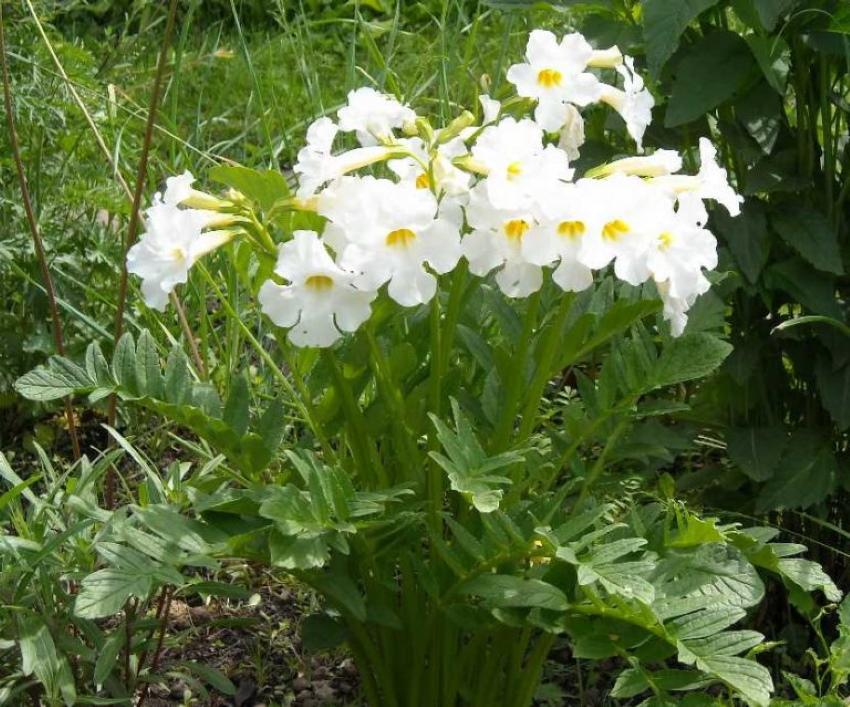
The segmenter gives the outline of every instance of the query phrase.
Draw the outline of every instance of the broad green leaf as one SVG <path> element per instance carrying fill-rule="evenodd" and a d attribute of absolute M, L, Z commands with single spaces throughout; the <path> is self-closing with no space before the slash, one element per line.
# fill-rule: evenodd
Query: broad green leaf
<path fill-rule="evenodd" d="M 759 482 L 767 480 L 772 476 L 785 448 L 786 438 L 785 430 L 780 427 L 731 427 L 726 430 L 726 439 L 728 452 L 731 459 L 751 480 Z"/>
<path fill-rule="evenodd" d="M 769 31 L 773 30 L 779 19 L 791 11 L 795 6 L 799 4 L 800 0 L 753 0 L 754 6 L 765 29 Z"/>
<path fill-rule="evenodd" d="M 566 596 L 559 588 L 540 580 L 523 578 L 511 575 L 484 574 L 464 583 L 461 588 L 462 594 L 479 596 L 490 608 L 538 608 L 556 611 L 564 611 L 570 606 Z"/>
<path fill-rule="evenodd" d="M 707 608 L 675 618 L 665 624 L 665 628 L 674 636 L 680 640 L 697 639 L 709 637 L 725 630 L 745 617 L 746 613 L 742 608 L 725 606 L 720 608 Z"/>
<path fill-rule="evenodd" d="M 828 601 L 834 602 L 841 601 L 842 593 L 818 563 L 801 558 L 784 558 L 778 560 L 778 571 L 784 577 L 790 580 L 809 593 L 819 590 L 823 592 Z"/>
<path fill-rule="evenodd" d="M 159 356 L 156 343 L 149 331 L 145 330 L 140 334 L 136 349 L 135 376 L 138 394 L 158 398 L 162 393 L 162 377 Z"/>
<path fill-rule="evenodd" d="M 94 669 L 94 681 L 97 686 L 102 686 L 110 675 L 115 671 L 118 663 L 118 657 L 126 642 L 126 633 L 122 626 L 118 626 L 112 633 L 98 650 L 98 655 Z"/>
<path fill-rule="evenodd" d="M 180 405 L 190 396 L 191 386 L 191 379 L 189 371 L 189 362 L 184 352 L 178 347 L 174 347 L 169 354 L 166 365 L 164 380 L 165 401 Z"/>
<path fill-rule="evenodd" d="M 223 411 L 223 420 L 240 436 L 247 432 L 249 425 L 249 410 L 250 394 L 247 373 L 235 377 L 232 382 L 231 389 Z"/>
<path fill-rule="evenodd" d="M 135 345 L 133 337 L 130 332 L 126 332 L 119 340 L 114 351 L 112 361 L 112 369 L 113 375 L 118 384 L 134 395 L 138 393 L 137 383 L 136 378 Z"/>
<path fill-rule="evenodd" d="M 843 320 L 843 312 L 836 299 L 834 278 L 816 270 L 798 258 L 794 258 L 771 265 L 764 273 L 765 282 L 770 288 L 783 290 L 812 313 Z"/>
<path fill-rule="evenodd" d="M 807 508 L 825 499 L 835 486 L 837 470 L 836 460 L 830 443 L 815 430 L 800 429 L 793 432 L 787 446 L 788 451 L 781 459 L 769 483 L 765 485 L 756 502 L 756 506 L 759 511 L 786 508 Z"/>
<path fill-rule="evenodd" d="M 37 401 L 47 401 L 59 399 L 80 390 L 88 391 L 93 385 L 87 374 L 78 367 L 68 366 L 70 362 L 57 357 L 50 360 L 47 366 L 40 366 L 18 378 L 14 384 L 17 392 L 27 399 Z M 61 364 L 56 363 L 61 360 Z"/>
<path fill-rule="evenodd" d="M 300 625 L 301 640 L 305 651 L 309 653 L 317 653 L 335 649 L 347 639 L 347 629 L 341 622 L 326 614 L 313 614 L 304 618 Z"/>
<path fill-rule="evenodd" d="M 696 658 L 696 667 L 719 678 L 739 692 L 743 697 L 756 707 L 767 707 L 770 701 L 770 695 L 773 690 L 773 684 L 771 676 L 768 670 L 753 660 L 732 656 L 714 656 Z"/>
<path fill-rule="evenodd" d="M 83 579 L 74 606 L 75 614 L 82 618 L 96 619 L 109 617 L 121 611 L 127 600 L 132 596 L 145 600 L 153 589 L 152 574 L 112 568 L 104 568 L 89 575 Z"/>
<path fill-rule="evenodd" d="M 697 689 L 705 682 L 705 678 L 698 672 L 690 670 L 670 669 L 661 670 L 652 672 L 644 669 L 629 668 L 620 673 L 611 692 L 611 696 L 620 699 L 628 699 L 649 690 L 650 686 L 647 675 L 654 685 L 666 691 Z M 674 703 L 679 707 L 678 703 Z"/>
<path fill-rule="evenodd" d="M 280 172 L 273 170 L 257 170 L 246 167 L 234 165 L 217 165 L 209 170 L 209 178 L 233 188 L 240 192 L 250 199 L 256 202 L 263 211 L 269 211 L 277 201 L 288 197 L 290 193 L 286 180 Z"/>
<path fill-rule="evenodd" d="M 790 48 L 785 40 L 780 37 L 767 37 L 755 34 L 749 34 L 745 38 L 768 83 L 779 95 L 784 97 L 788 75 L 790 68 Z"/>
<path fill-rule="evenodd" d="M 731 98 L 742 89 L 755 70 L 755 61 L 745 41 L 736 33 L 725 31 L 716 31 L 707 35 L 689 50 L 678 66 L 665 117 L 665 126 L 674 127 L 694 121 Z"/>
<path fill-rule="evenodd" d="M 680 38 L 689 24 L 703 12 L 717 4 L 718 0 L 678 0 L 672 3 L 667 0 L 643 0 L 643 25 L 649 71 L 655 76 L 659 76 L 664 65 L 679 45 Z"/>
<path fill-rule="evenodd" d="M 837 236 L 828 219 L 821 213 L 809 207 L 796 205 L 783 208 L 772 215 L 770 220 L 773 227 L 787 244 L 797 251 L 801 256 L 819 270 L 840 275 L 844 272 Z"/>
<path fill-rule="evenodd" d="M 85 364 L 87 373 L 90 379 L 99 386 L 104 387 L 112 387 L 115 383 L 112 377 L 108 362 L 102 352 L 101 348 L 97 342 L 91 342 L 87 348 Z"/>
<path fill-rule="evenodd" d="M 67 659 L 59 654 L 49 630 L 41 618 L 32 616 L 19 620 L 19 644 L 21 655 L 21 669 L 24 675 L 35 675 L 44 688 L 51 702 L 63 701 L 65 705 L 73 705 L 76 701 L 76 691 L 73 677 Z"/>
<path fill-rule="evenodd" d="M 755 283 L 767 262 L 770 248 L 770 238 L 767 228 L 767 221 L 762 207 L 757 201 L 751 200 L 744 203 L 741 214 L 737 217 L 732 217 L 723 209 L 718 209 L 713 212 L 712 219 L 735 259 L 741 271 L 749 282 Z"/>
<path fill-rule="evenodd" d="M 682 657 L 683 655 L 704 656 L 734 656 L 748 651 L 763 642 L 764 636 L 759 632 L 748 630 L 740 630 L 736 631 L 724 631 L 711 636 L 679 642 L 680 659 L 687 663 L 693 661 Z"/>
<path fill-rule="evenodd" d="M 664 387 L 687 381 L 705 377 L 719 367 L 732 350 L 732 345 L 705 332 L 685 335 L 670 342 L 664 349 L 659 357 L 646 390 Z"/>
<path fill-rule="evenodd" d="M 839 430 L 846 430 L 850 425 L 850 364 L 835 369 L 827 357 L 823 357 L 818 360 L 815 369 L 816 377 L 822 405 L 829 413 Z"/>

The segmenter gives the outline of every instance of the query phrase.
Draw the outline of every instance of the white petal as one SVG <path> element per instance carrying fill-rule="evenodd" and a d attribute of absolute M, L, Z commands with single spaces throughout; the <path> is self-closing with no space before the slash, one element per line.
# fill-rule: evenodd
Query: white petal
<path fill-rule="evenodd" d="M 487 231 L 476 230 L 463 237 L 461 245 L 463 254 L 468 259 L 470 272 L 479 276 L 484 276 L 504 261 L 503 257 L 492 242 L 493 238 Z"/>
<path fill-rule="evenodd" d="M 264 283 L 259 290 L 258 297 L 262 310 L 272 322 L 281 327 L 291 327 L 298 321 L 301 310 L 301 303 L 294 295 L 293 288 L 286 286 L 281 286 L 270 280 Z"/>
<path fill-rule="evenodd" d="M 325 314 L 325 315 L 312 317 L 302 316 L 301 320 L 289 331 L 288 338 L 295 345 L 301 347 L 317 347 L 324 348 L 330 346 L 342 337 L 342 333 L 336 328 L 332 316 Z"/>
<path fill-rule="evenodd" d="M 503 268 L 497 272 L 495 279 L 501 290 L 506 296 L 515 298 L 526 297 L 540 289 L 542 285 L 542 269 L 537 266 L 522 262 L 507 262 Z"/>
<path fill-rule="evenodd" d="M 562 259 L 559 265 L 554 271 L 552 277 L 553 281 L 564 291 L 579 292 L 584 290 L 591 286 L 593 282 L 593 273 L 590 269 L 574 260 Z"/>
<path fill-rule="evenodd" d="M 403 306 L 413 306 L 426 303 L 432 299 L 436 291 L 436 278 L 420 268 L 407 271 L 396 271 L 388 284 L 388 293 L 390 297 Z"/>
<path fill-rule="evenodd" d="M 369 292 L 364 292 L 352 289 L 336 300 L 334 307 L 336 324 L 342 331 L 353 332 L 371 316 L 370 304 L 376 295 L 375 291 Z"/>

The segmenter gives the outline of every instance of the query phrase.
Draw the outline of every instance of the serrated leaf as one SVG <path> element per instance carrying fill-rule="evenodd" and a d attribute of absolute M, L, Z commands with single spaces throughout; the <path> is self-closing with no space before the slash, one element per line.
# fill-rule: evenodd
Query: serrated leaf
<path fill-rule="evenodd" d="M 240 436 L 247 432 L 249 425 L 249 413 L 250 393 L 247 375 L 243 374 L 235 377 L 232 382 L 230 392 L 223 411 L 223 420 Z"/>
<path fill-rule="evenodd" d="M 651 384 L 647 389 L 659 388 L 704 377 L 718 368 L 732 350 L 732 345 L 707 333 L 687 334 L 674 340 L 664 349 L 659 357 L 651 378 Z"/>
<path fill-rule="evenodd" d="M 210 169 L 208 174 L 210 179 L 226 185 L 235 189 L 257 203 L 263 211 L 269 211 L 278 200 L 288 197 L 290 193 L 286 180 L 281 173 L 275 170 L 257 170 L 238 165 L 217 165 Z"/>
<path fill-rule="evenodd" d="M 19 644 L 21 655 L 21 670 L 24 675 L 35 675 L 44 688 L 47 695 L 52 703 L 60 700 L 69 706 L 75 704 L 77 699 L 73 676 L 66 658 L 58 653 L 50 631 L 41 618 L 32 616 L 19 621 Z"/>
<path fill-rule="evenodd" d="M 191 394 L 191 379 L 189 371 L 189 362 L 184 352 L 176 345 L 169 354 L 166 366 L 164 380 L 164 395 L 167 402 L 178 405 L 184 402 Z"/>
<path fill-rule="evenodd" d="M 153 589 L 152 574 L 114 568 L 104 568 L 85 577 L 80 586 L 80 591 L 75 600 L 74 613 L 81 618 L 96 619 L 109 617 L 120 612 L 128 599 L 132 596 L 145 600 Z"/>
<path fill-rule="evenodd" d="M 80 387 L 84 388 L 88 386 L 80 386 L 80 379 L 76 375 L 68 376 L 66 368 L 58 368 L 54 366 L 54 360 L 51 360 L 47 366 L 40 366 L 25 374 L 16 380 L 14 385 L 17 392 L 27 399 L 35 401 L 49 401 L 61 398 L 76 392 Z M 84 378 L 88 382 L 88 375 Z"/>
<path fill-rule="evenodd" d="M 703 12 L 717 4 L 718 0 L 678 0 L 672 3 L 667 0 L 643 0 L 643 27 L 649 70 L 655 77 L 659 76 L 661 69 L 679 45 L 680 38 L 689 24 Z"/>
<path fill-rule="evenodd" d="M 87 346 L 85 363 L 87 373 L 89 377 L 94 383 L 100 387 L 111 387 L 115 382 L 112 377 L 108 363 L 98 343 L 93 341 Z"/>
<path fill-rule="evenodd" d="M 813 430 L 799 429 L 792 434 L 787 447 L 788 451 L 781 459 L 769 483 L 765 485 L 756 502 L 757 511 L 761 512 L 769 509 L 792 508 L 806 508 L 824 500 L 835 486 L 837 467 L 835 456 L 830 443 Z"/>
<path fill-rule="evenodd" d="M 97 686 L 102 686 L 115 669 L 118 663 L 118 656 L 126 642 L 126 632 L 120 627 L 110 635 L 99 649 L 98 654 L 93 673 L 94 681 Z"/>
<path fill-rule="evenodd" d="M 770 695 L 773 690 L 773 684 L 771 676 L 768 670 L 754 661 L 734 656 L 712 656 L 697 658 L 695 667 L 719 678 L 736 690 L 755 707 L 767 707 L 770 701 Z"/>
<path fill-rule="evenodd" d="M 840 275 L 844 272 L 837 234 L 826 217 L 820 212 L 805 206 L 796 205 L 792 207 L 783 208 L 772 215 L 770 220 L 773 227 L 786 243 L 799 253 L 802 257 L 819 270 Z"/>

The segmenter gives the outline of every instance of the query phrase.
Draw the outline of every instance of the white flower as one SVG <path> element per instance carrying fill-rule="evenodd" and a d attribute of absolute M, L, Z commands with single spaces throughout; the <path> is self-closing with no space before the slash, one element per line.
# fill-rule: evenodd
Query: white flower
<path fill-rule="evenodd" d="M 710 284 L 704 276 L 700 275 L 697 281 L 696 293 L 686 298 L 681 298 L 670 296 L 667 282 L 659 283 L 657 287 L 663 303 L 663 318 L 670 322 L 672 336 L 677 337 L 683 333 L 688 321 L 687 313 L 696 300 L 697 297 L 710 289 Z"/>
<path fill-rule="evenodd" d="M 334 155 L 332 151 L 333 142 L 339 129 L 334 122 L 325 116 L 313 122 L 307 130 L 307 144 L 298 153 L 293 170 L 299 177 L 298 197 L 302 199 L 310 197 L 324 184 L 352 171 L 387 158 L 393 152 L 388 148 L 377 145 L 358 148 Z"/>
<path fill-rule="evenodd" d="M 456 167 L 452 160 L 467 154 L 467 147 L 460 136 L 438 145 L 432 160 L 430 157 L 420 137 L 400 140 L 400 145 L 416 156 L 392 160 L 388 161 L 388 167 L 404 182 L 408 182 L 421 189 L 432 189 L 437 195 L 444 194 L 455 196 L 467 193 L 472 179 L 471 174 Z M 428 165 L 430 169 L 425 169 L 422 165 Z M 440 136 L 438 130 L 434 137 Z"/>
<path fill-rule="evenodd" d="M 498 209 L 528 209 L 531 203 L 545 197 L 545 193 L 562 181 L 571 180 L 573 173 L 565 153 L 554 146 L 543 147 L 542 132 L 539 126 L 531 120 L 525 119 L 518 121 L 511 117 L 483 130 L 471 151 L 473 161 L 482 166 L 487 173 L 485 184 L 490 201 Z"/>
<path fill-rule="evenodd" d="M 481 183 L 471 190 L 467 218 L 473 231 L 464 237 L 462 244 L 463 253 L 469 263 L 470 270 L 474 275 L 484 276 L 497 267 L 496 282 L 503 293 L 510 297 L 524 297 L 538 290 L 542 284 L 542 270 L 540 265 L 528 261 L 523 254 L 523 241 L 536 224 L 532 211 L 510 210 L 494 208 L 486 191 L 486 186 Z"/>
<path fill-rule="evenodd" d="M 155 195 L 154 202 L 159 201 L 171 206 L 183 205 L 198 209 L 217 210 L 228 203 L 211 195 L 192 188 L 195 179 L 191 172 L 186 170 L 183 174 L 167 178 L 165 193 Z"/>
<path fill-rule="evenodd" d="M 635 71 L 633 58 L 626 56 L 623 64 L 617 67 L 617 71 L 623 77 L 624 83 L 623 91 L 611 86 L 603 85 L 600 96 L 600 100 L 608 104 L 618 112 L 626 123 L 627 131 L 636 142 L 638 150 L 642 152 L 642 140 L 646 129 L 652 119 L 651 111 L 655 103 L 652 95 L 645 87 L 643 80 Z"/>
<path fill-rule="evenodd" d="M 629 157 L 613 161 L 601 167 L 597 172 L 598 176 L 615 174 L 615 173 L 645 177 L 654 177 L 670 175 L 679 171 L 682 167 L 682 158 L 676 150 L 657 149 L 652 155 L 647 156 Z"/>
<path fill-rule="evenodd" d="M 704 277 L 702 273 L 703 268 L 711 270 L 717 266 L 717 243 L 715 237 L 682 212 L 675 212 L 670 209 L 665 220 L 663 216 L 655 226 L 655 234 L 651 240 L 647 258 L 647 265 L 657 283 L 666 282 L 666 291 L 670 297 L 684 299 L 694 297 L 702 292 Z"/>
<path fill-rule="evenodd" d="M 592 270 L 578 261 L 577 257 L 587 228 L 586 219 L 586 211 L 581 202 L 582 190 L 573 185 L 563 185 L 562 196 L 557 202 L 557 209 L 550 213 L 549 218 L 531 227 L 527 234 L 521 240 L 521 255 L 529 263 L 540 266 L 552 264 L 557 261 L 558 265 L 553 274 L 553 279 L 563 290 L 576 292 L 584 290 L 592 284 L 593 278 Z"/>
<path fill-rule="evenodd" d="M 425 269 L 425 264 L 438 273 L 445 273 L 454 268 L 460 256 L 460 223 L 448 217 L 450 210 L 441 210 L 435 197 L 428 189 L 420 189 L 410 182 L 395 183 L 385 179 L 345 177 L 330 194 L 324 192 L 319 202 L 319 213 L 329 219 L 332 242 L 342 267 L 358 273 L 360 283 L 369 288 L 376 288 L 387 282 L 389 296 L 404 307 L 429 302 L 436 292 L 436 278 Z"/>
<path fill-rule="evenodd" d="M 482 108 L 483 115 L 482 118 L 482 125 L 486 125 L 490 123 L 495 122 L 499 115 L 501 110 L 501 102 L 492 98 L 486 94 L 481 94 L 479 97 L 479 101 Z"/>
<path fill-rule="evenodd" d="M 672 201 L 663 191 L 655 189 L 638 177 L 616 174 L 610 177 L 598 180 L 586 179 L 578 182 L 578 195 L 575 200 L 581 204 L 584 217 L 580 219 L 587 226 L 577 257 L 578 261 L 593 269 L 599 269 L 614 261 L 614 270 L 617 277 L 633 285 L 639 285 L 651 276 L 646 262 L 652 237 L 656 232 L 653 225 L 662 222 L 672 209 Z"/>
<path fill-rule="evenodd" d="M 146 210 L 146 230 L 139 241 L 130 248 L 127 254 L 127 271 L 142 278 L 141 290 L 145 301 L 149 307 L 161 311 L 165 309 L 169 295 L 177 285 L 187 282 L 189 270 L 198 259 L 232 238 L 232 232 L 226 231 L 201 232 L 219 218 L 219 214 L 208 211 L 179 208 L 172 203 L 166 203 L 157 195 L 152 206 Z M 169 184 L 171 190 L 180 189 L 187 182 L 181 178 Z M 165 191 L 171 201 L 179 197 Z"/>
<path fill-rule="evenodd" d="M 526 50 L 526 63 L 512 65 L 507 72 L 507 79 L 515 86 L 519 96 L 537 99 L 538 103 L 535 112 L 535 119 L 545 131 L 558 131 L 565 122 L 564 104 L 571 103 L 582 106 L 598 100 L 600 93 L 600 84 L 594 75 L 585 71 L 593 55 L 593 50 L 582 35 L 576 33 L 565 35 L 559 43 L 553 33 L 542 30 L 535 30 L 530 33 Z"/>
<path fill-rule="evenodd" d="M 276 325 L 290 329 L 288 337 L 296 346 L 328 347 L 340 338 L 344 332 L 354 332 L 371 314 L 370 304 L 377 294 L 373 291 L 359 289 L 354 285 L 355 275 L 337 266 L 314 231 L 295 231 L 292 240 L 281 245 L 275 272 L 289 283 L 282 286 L 270 280 L 263 284 L 258 295 L 262 310 Z"/>
<path fill-rule="evenodd" d="M 654 185 L 667 190 L 678 198 L 680 211 L 687 212 L 693 220 L 702 225 L 707 222 L 708 216 L 702 201 L 706 199 L 712 199 L 723 205 L 732 217 L 740 214 L 740 205 L 744 200 L 729 184 L 727 171 L 718 164 L 716 147 L 706 138 L 699 138 L 699 148 L 701 164 L 697 176 L 681 175 L 662 176 L 652 180 Z"/>
<path fill-rule="evenodd" d="M 558 147 L 565 152 L 570 161 L 578 159 L 580 155 L 579 148 L 584 144 L 585 140 L 584 121 L 579 111 L 571 104 L 565 105 L 565 118 L 564 123 L 560 130 Z"/>
<path fill-rule="evenodd" d="M 394 99 L 369 87 L 364 87 L 349 92 L 347 105 L 338 111 L 339 129 L 344 132 L 354 131 L 361 145 L 369 146 L 393 140 L 393 129 L 402 127 L 407 123 L 413 122 L 417 116 L 413 110 Z"/>

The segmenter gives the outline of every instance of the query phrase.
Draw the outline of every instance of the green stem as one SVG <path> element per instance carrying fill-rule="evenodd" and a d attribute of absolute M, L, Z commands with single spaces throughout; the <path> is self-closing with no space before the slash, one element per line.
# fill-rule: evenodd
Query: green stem
<path fill-rule="evenodd" d="M 834 177 L 834 162 L 832 132 L 832 123 L 829 98 L 830 84 L 829 62 L 825 57 L 820 57 L 820 100 L 824 169 L 825 195 L 827 207 L 827 214 L 832 221 Z"/>
<path fill-rule="evenodd" d="M 364 416 L 354 397 L 350 384 L 346 380 L 335 355 L 330 349 L 323 349 L 322 357 L 330 369 L 336 390 L 342 401 L 342 406 L 350 428 L 347 436 L 357 468 L 361 475 L 368 478 L 378 487 L 388 487 L 389 483 L 384 469 L 374 450 L 369 448 L 367 440 L 369 439 Z"/>
<path fill-rule="evenodd" d="M 579 497 L 578 504 L 585 500 L 591 488 L 599 478 L 604 470 L 604 465 L 608 455 L 623 433 L 626 429 L 630 420 L 622 420 L 615 426 L 614 430 L 608 437 L 600 455 L 596 460 L 590 472 L 587 476 L 583 484 Z"/>
<path fill-rule="evenodd" d="M 540 299 L 539 291 L 533 294 L 529 299 L 520 338 L 513 357 L 517 369 L 505 384 L 505 396 L 501 416 L 494 432 L 492 448 L 494 452 L 499 452 L 507 448 L 516 415 L 524 381 L 525 363 L 533 332 L 536 325 Z"/>
<path fill-rule="evenodd" d="M 379 345 L 371 327 L 368 325 L 364 327 L 371 355 L 371 362 L 379 389 L 389 409 L 391 420 L 391 424 L 398 449 L 397 457 L 406 470 L 407 479 L 416 479 L 415 463 L 419 455 L 417 445 L 406 423 L 405 403 L 399 387 L 396 383 L 390 366 Z"/>
<path fill-rule="evenodd" d="M 543 341 L 541 355 L 533 378 L 529 387 L 529 392 L 521 417 L 520 427 L 517 438 L 520 443 L 530 435 L 536 422 L 538 409 L 547 384 L 554 373 L 552 369 L 562 338 L 563 325 L 571 308 L 575 295 L 570 293 L 564 295 Z"/>

